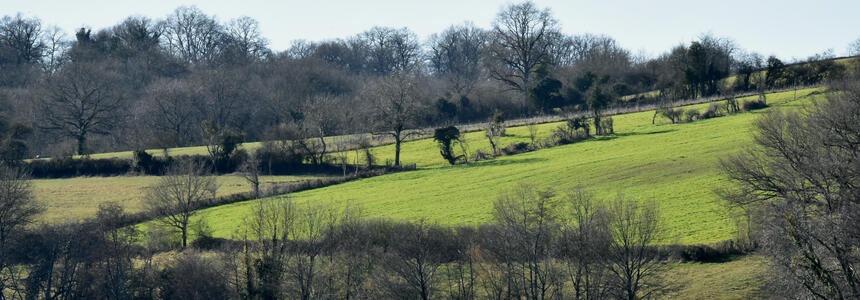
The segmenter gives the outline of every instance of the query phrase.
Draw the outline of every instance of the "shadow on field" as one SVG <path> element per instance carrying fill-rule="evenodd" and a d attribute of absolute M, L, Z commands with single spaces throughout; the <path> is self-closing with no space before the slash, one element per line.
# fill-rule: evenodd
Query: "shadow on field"
<path fill-rule="evenodd" d="M 609 136 L 604 136 L 596 137 L 592 140 L 597 141 L 609 141 L 614 140 L 621 137 L 636 136 L 643 136 L 659 134 L 667 133 L 677 131 L 677 129 L 664 129 L 666 130 L 661 130 L 649 132 L 635 132 L 619 133 Z"/>
<path fill-rule="evenodd" d="M 497 158 L 495 159 L 482 161 L 478 164 L 470 164 L 470 166 L 499 166 L 521 164 L 528 164 L 546 161 L 548 160 L 547 158 L 531 157 L 529 158 L 513 158 L 501 159 Z"/>

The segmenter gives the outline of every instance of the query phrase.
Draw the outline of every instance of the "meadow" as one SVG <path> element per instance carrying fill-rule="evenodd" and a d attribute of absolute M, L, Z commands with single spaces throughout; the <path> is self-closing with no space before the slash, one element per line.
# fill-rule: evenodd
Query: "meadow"
<path fill-rule="evenodd" d="M 434 142 L 428 138 L 404 144 L 402 156 L 405 163 L 414 163 L 420 168 L 415 171 L 386 175 L 288 195 L 296 203 L 328 206 L 337 209 L 347 205 L 358 208 L 365 217 L 415 221 L 421 219 L 446 225 L 476 225 L 490 221 L 493 202 L 501 192 L 521 184 L 529 184 L 561 194 L 570 189 L 583 187 L 591 191 L 600 199 L 611 199 L 621 194 L 641 200 L 654 200 L 660 207 L 664 232 L 660 243 L 683 244 L 710 244 L 734 238 L 735 220 L 714 191 L 728 184 L 719 167 L 719 159 L 752 144 L 751 124 L 763 110 L 680 124 L 670 124 L 667 120 L 658 118 L 657 124 L 651 124 L 653 111 L 614 116 L 616 134 L 567 145 L 467 164 L 450 166 L 442 159 Z M 255 202 L 241 202 L 203 210 L 195 217 L 206 219 L 216 237 L 231 238 L 255 206 Z M 793 91 L 768 95 L 768 102 L 776 108 L 797 106 L 806 101 L 794 101 Z M 510 128 L 502 144 L 529 140 L 527 127 Z M 489 149 L 480 132 L 466 134 L 470 149 Z M 392 159 L 393 145 L 374 147 L 373 152 L 381 159 Z M 539 136 L 545 139 L 557 124 L 540 124 Z M 810 89 L 799 93 L 798 100 L 814 98 L 822 90 Z M 709 104 L 703 104 L 688 108 L 704 109 Z"/>
<path fill-rule="evenodd" d="M 34 195 L 45 207 L 45 212 L 39 215 L 39 222 L 57 223 L 80 220 L 96 216 L 99 205 L 111 202 L 121 205 L 129 214 L 145 210 L 144 201 L 148 188 L 157 183 L 160 177 L 155 176 L 118 176 L 116 177 L 84 177 L 61 179 L 40 179 L 32 180 Z M 252 191 L 251 186 L 243 177 L 235 175 L 218 175 L 216 181 L 218 186 L 217 195 L 224 196 Z M 267 184 L 298 181 L 307 179 L 320 178 L 317 176 L 263 176 L 261 180 L 261 187 L 265 188 Z"/>

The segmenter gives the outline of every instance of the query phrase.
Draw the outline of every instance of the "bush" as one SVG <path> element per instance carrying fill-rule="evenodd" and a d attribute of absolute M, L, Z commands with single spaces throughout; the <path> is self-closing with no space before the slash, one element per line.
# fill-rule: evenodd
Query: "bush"
<path fill-rule="evenodd" d="M 69 157 L 51 159 L 33 160 L 25 165 L 31 172 L 32 178 L 62 178 L 82 176 L 115 176 L 127 174 L 132 168 L 131 160 L 114 158 L 110 159 L 88 159 L 90 158 L 77 159 Z"/>
<path fill-rule="evenodd" d="M 703 113 L 700 116 L 701 119 L 708 119 L 718 117 L 721 115 L 719 113 L 720 107 L 718 104 L 714 103 L 710 104 L 707 110 Z"/>
<path fill-rule="evenodd" d="M 755 100 L 753 101 L 747 101 L 743 103 L 743 108 L 745 111 L 749 111 L 761 109 L 769 107 L 768 106 L 768 105 L 762 101 Z"/>
<path fill-rule="evenodd" d="M 492 155 L 480 149 L 479 149 L 477 150 L 476 150 L 472 158 L 473 161 L 479 161 L 494 157 Z"/>
<path fill-rule="evenodd" d="M 576 117 L 567 120 L 567 122 L 563 125 L 554 130 L 552 137 L 556 144 L 560 144 L 560 145 L 573 143 L 588 138 L 590 135 L 590 126 L 586 117 Z"/>
<path fill-rule="evenodd" d="M 691 122 L 697 120 L 701 118 L 701 114 L 698 110 L 694 109 L 690 109 L 685 112 L 685 118 L 687 122 Z"/>
<path fill-rule="evenodd" d="M 502 149 L 502 153 L 506 155 L 510 155 L 527 152 L 531 150 L 530 148 L 530 144 L 525 142 L 518 142 L 520 143 L 511 144 L 507 146 Z"/>
<path fill-rule="evenodd" d="M 683 109 L 662 108 L 658 110 L 658 113 L 662 116 L 668 119 L 669 119 L 672 124 L 678 123 L 681 119 L 681 117 L 683 114 Z"/>
<path fill-rule="evenodd" d="M 603 134 L 603 135 L 607 135 L 614 134 L 614 122 L 612 117 L 608 117 L 601 119 L 600 123 Z"/>

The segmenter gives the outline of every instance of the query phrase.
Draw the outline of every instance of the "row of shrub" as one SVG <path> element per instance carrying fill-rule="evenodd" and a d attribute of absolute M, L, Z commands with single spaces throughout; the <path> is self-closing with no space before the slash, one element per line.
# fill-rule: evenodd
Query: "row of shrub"
<path fill-rule="evenodd" d="M 684 122 L 688 122 L 719 117 L 724 115 L 733 114 L 741 111 L 741 107 L 738 107 L 736 100 L 730 99 L 725 104 L 713 103 L 703 112 L 693 108 L 689 109 L 679 108 L 674 109 L 669 107 L 657 109 L 654 116 L 660 115 L 669 120 L 673 124 Z M 758 100 L 746 101 L 742 104 L 743 111 L 749 111 L 761 109 L 769 107 L 763 99 Z"/>
<path fill-rule="evenodd" d="M 19 163 L 29 171 L 32 178 L 65 178 L 87 176 L 153 175 L 158 176 L 164 175 L 172 166 L 185 162 L 192 162 L 196 165 L 202 166 L 216 174 L 227 174 L 240 171 L 249 164 L 257 168 L 261 174 L 271 175 L 318 174 L 337 174 L 343 172 L 348 167 L 355 170 L 376 168 L 372 165 L 375 159 L 369 158 L 370 164 L 362 166 L 351 165 L 331 159 L 321 160 L 313 164 L 309 158 L 312 154 L 290 142 L 274 142 L 265 144 L 254 152 L 253 157 L 246 151 L 242 149 L 234 150 L 228 155 L 214 157 L 207 155 L 161 156 L 155 156 L 143 151 L 134 151 L 132 159 L 120 158 L 103 158 L 95 159 L 87 157 L 80 158 L 64 157 L 45 159 L 39 159 Z"/>

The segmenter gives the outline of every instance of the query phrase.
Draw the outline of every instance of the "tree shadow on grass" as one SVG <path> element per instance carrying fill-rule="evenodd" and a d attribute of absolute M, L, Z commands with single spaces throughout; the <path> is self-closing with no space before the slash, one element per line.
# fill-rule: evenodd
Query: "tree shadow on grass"
<path fill-rule="evenodd" d="M 677 131 L 677 129 L 665 129 L 663 130 L 654 131 L 648 132 L 634 132 L 618 133 L 608 136 L 601 136 L 593 138 L 592 140 L 597 141 L 609 141 L 617 139 L 622 137 L 635 136 L 642 136 L 660 134 L 672 132 Z"/>
<path fill-rule="evenodd" d="M 510 157 L 509 158 L 503 157 L 496 157 L 498 158 L 490 159 L 486 160 L 475 163 L 471 163 L 467 166 L 470 167 L 495 166 L 500 166 L 520 164 L 528 164 L 541 162 L 549 160 L 547 158 L 533 157 L 526 158 Z"/>

